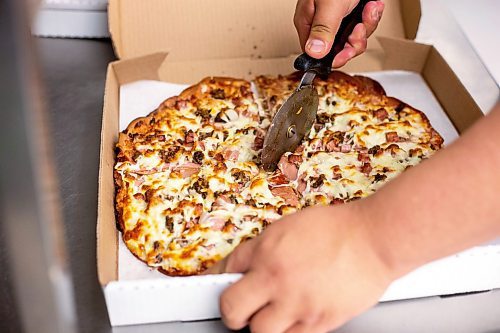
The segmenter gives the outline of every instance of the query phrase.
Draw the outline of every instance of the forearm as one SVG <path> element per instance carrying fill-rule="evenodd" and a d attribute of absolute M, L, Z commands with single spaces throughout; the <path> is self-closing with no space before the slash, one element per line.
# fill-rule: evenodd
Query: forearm
<path fill-rule="evenodd" d="M 366 199 L 367 225 L 377 250 L 396 276 L 402 275 L 425 263 L 440 258 L 500 236 L 500 104 L 490 115 L 482 119 L 454 143 L 417 167 L 408 170 L 394 181 L 388 184 L 372 197 Z"/>

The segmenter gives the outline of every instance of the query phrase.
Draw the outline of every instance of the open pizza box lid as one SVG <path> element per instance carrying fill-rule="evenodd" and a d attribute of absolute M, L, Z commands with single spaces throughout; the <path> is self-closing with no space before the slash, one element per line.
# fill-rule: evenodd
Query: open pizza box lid
<path fill-rule="evenodd" d="M 253 59 L 287 57 L 301 52 L 293 22 L 293 17 L 296 1 L 284 0 L 256 0 L 252 1 L 242 0 L 227 0 L 209 1 L 187 0 L 180 1 L 170 0 L 150 0 L 146 1 L 126 0 L 111 0 L 109 4 L 109 27 L 116 55 L 121 59 L 132 58 L 158 52 L 168 52 L 170 61 L 191 61 L 212 59 L 249 58 Z M 415 39 L 421 13 L 420 2 L 416 0 L 386 0 L 386 9 L 381 22 L 374 35 L 380 36 L 409 39 Z M 371 39 L 367 51 L 380 50 L 380 45 L 375 39 Z"/>
<path fill-rule="evenodd" d="M 97 238 L 97 257 L 99 281 L 102 285 L 112 326 L 169 321 L 199 320 L 219 317 L 218 294 L 240 276 L 233 274 L 120 281 L 118 274 L 118 232 L 115 225 L 113 172 L 114 148 L 119 130 L 120 88 L 124 84 L 140 80 L 157 80 L 175 83 L 194 83 L 207 76 L 217 75 L 250 78 L 258 74 L 286 74 L 292 71 L 294 58 L 301 52 L 292 19 L 296 2 L 289 0 L 227 0 L 209 1 L 187 0 L 180 1 L 170 0 L 110 0 L 108 13 L 110 30 L 116 54 L 121 60 L 109 64 L 106 82 L 101 138 Z M 461 132 L 480 117 L 482 113 L 446 62 L 434 47 L 414 42 L 421 14 L 419 0 L 386 0 L 386 10 L 376 34 L 379 38 L 371 38 L 367 52 L 349 63 L 343 70 L 349 72 L 377 71 L 391 69 L 415 72 L 422 76 L 457 130 Z M 447 269 L 434 263 L 417 271 L 391 286 L 382 300 L 402 299 L 500 288 L 500 257 L 484 256 L 483 261 L 478 261 L 480 251 L 449 258 Z M 480 282 L 472 279 L 458 288 L 452 282 L 457 275 L 468 276 L 482 276 Z M 420 286 L 425 282 L 432 287 L 423 290 Z M 492 269 L 499 274 L 490 274 Z"/>

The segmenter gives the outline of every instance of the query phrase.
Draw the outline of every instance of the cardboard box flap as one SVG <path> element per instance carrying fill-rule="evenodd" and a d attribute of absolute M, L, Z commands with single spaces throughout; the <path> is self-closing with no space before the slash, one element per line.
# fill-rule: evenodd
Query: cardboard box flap
<path fill-rule="evenodd" d="M 293 22 L 296 1 L 284 0 L 256 0 L 252 1 L 242 0 L 224 0 L 210 1 L 188 0 L 179 1 L 171 0 L 150 0 L 146 1 L 128 0 L 110 0 L 108 13 L 110 31 L 116 55 L 120 58 L 130 58 L 157 52 L 168 52 L 170 61 L 209 59 L 238 58 L 242 57 L 259 58 L 267 58 L 282 57 L 301 52 Z M 375 35 L 411 39 L 415 37 L 420 17 L 420 2 L 416 0 L 386 0 L 386 9 Z M 370 38 L 369 49 L 381 48 L 375 38 Z"/>

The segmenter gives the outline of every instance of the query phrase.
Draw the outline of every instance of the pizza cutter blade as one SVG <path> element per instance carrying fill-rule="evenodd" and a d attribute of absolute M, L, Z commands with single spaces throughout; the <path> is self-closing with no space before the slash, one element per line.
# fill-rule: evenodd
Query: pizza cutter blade
<path fill-rule="evenodd" d="M 316 75 L 327 77 L 331 71 L 331 67 L 334 57 L 343 49 L 356 25 L 362 22 L 362 15 L 364 7 L 371 0 L 361 0 L 358 4 L 342 21 L 330 51 L 323 59 L 315 59 L 304 53 L 295 60 L 294 67 L 298 70 L 305 72 L 298 87 L 280 108 L 274 117 L 264 140 L 264 144 L 261 157 L 262 167 L 267 171 L 273 171 L 282 155 L 287 152 L 295 150 L 300 144 L 302 140 L 309 132 L 315 120 L 319 102 L 319 98 L 316 90 L 313 85 L 313 81 Z"/>
<path fill-rule="evenodd" d="M 299 86 L 296 90 L 279 109 L 274 118 L 265 137 L 262 155 L 262 162 L 263 168 L 267 171 L 273 171 L 282 155 L 288 151 L 294 151 L 299 145 L 304 137 L 310 130 L 315 120 L 318 107 L 319 99 L 316 89 L 312 85 L 312 81 L 316 74 L 312 72 L 306 72 Z"/>

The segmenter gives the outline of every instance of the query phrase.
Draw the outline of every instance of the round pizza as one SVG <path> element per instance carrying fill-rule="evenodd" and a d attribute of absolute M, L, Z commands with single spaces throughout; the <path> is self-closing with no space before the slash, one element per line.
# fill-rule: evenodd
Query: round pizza
<path fill-rule="evenodd" d="M 137 258 L 169 275 L 191 275 L 200 273 L 229 254 L 238 244 L 259 234 L 269 225 L 285 215 L 311 205 L 335 205 L 366 197 L 406 169 L 429 157 L 443 145 L 443 139 L 432 127 L 423 113 L 396 99 L 388 96 L 377 82 L 363 76 L 352 76 L 335 71 L 325 80 L 317 78 L 314 83 L 319 95 L 319 108 L 314 126 L 297 149 L 282 156 L 275 172 L 265 172 L 261 166 L 260 157 L 265 135 L 274 114 L 298 85 L 300 78 L 298 73 L 285 76 L 259 76 L 252 82 L 230 78 L 207 78 L 183 91 L 179 96 L 169 98 L 148 116 L 136 119 L 119 135 L 114 172 L 116 195 L 115 200 L 117 223 L 127 247 Z"/>

